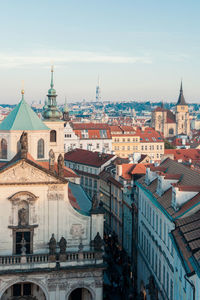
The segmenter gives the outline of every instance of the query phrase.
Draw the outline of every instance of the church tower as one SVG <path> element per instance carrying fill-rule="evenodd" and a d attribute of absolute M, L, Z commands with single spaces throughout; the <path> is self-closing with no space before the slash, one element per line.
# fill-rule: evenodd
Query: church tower
<path fill-rule="evenodd" d="M 185 135 L 189 135 L 190 133 L 190 125 L 189 114 L 188 105 L 185 100 L 183 93 L 182 82 L 181 83 L 180 92 L 178 100 L 176 106 L 176 135 L 185 134 Z"/>
<path fill-rule="evenodd" d="M 50 132 L 49 140 L 50 142 L 49 147 L 54 151 L 56 158 L 57 159 L 60 152 L 63 156 L 64 154 L 64 122 L 62 119 L 62 114 L 60 110 L 58 109 L 57 104 L 56 98 L 57 96 L 56 91 L 54 88 L 54 84 L 53 77 L 54 71 L 52 66 L 51 71 L 51 78 L 50 89 L 48 90 L 47 99 L 48 97 L 47 107 L 43 112 L 43 121 L 46 125 L 47 127 L 51 129 Z"/>

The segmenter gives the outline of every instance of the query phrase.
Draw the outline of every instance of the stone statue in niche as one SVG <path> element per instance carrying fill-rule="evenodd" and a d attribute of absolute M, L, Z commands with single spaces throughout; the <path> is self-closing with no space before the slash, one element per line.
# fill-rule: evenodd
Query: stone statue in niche
<path fill-rule="evenodd" d="M 28 213 L 27 208 L 26 210 L 23 206 L 23 208 L 19 209 L 18 214 L 18 222 L 19 226 L 24 226 L 28 225 Z"/>
<path fill-rule="evenodd" d="M 52 172 L 54 170 L 55 156 L 55 154 L 53 150 L 51 149 L 50 148 L 49 155 L 49 168 Z"/>
<path fill-rule="evenodd" d="M 99 199 L 98 201 L 97 193 L 94 193 L 93 197 L 92 198 L 92 209 L 94 209 L 98 208 L 99 204 Z"/>
<path fill-rule="evenodd" d="M 56 241 L 53 233 L 49 242 L 49 254 L 51 255 L 55 255 L 56 253 Z"/>
<path fill-rule="evenodd" d="M 62 236 L 59 242 L 60 252 L 60 254 L 65 254 L 66 252 L 67 242 L 65 238 L 63 237 Z"/>

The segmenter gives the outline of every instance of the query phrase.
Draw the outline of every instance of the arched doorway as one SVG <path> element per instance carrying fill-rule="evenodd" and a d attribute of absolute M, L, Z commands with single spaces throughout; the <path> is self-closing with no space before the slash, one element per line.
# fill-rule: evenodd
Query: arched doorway
<path fill-rule="evenodd" d="M 69 297 L 68 300 L 92 300 L 92 296 L 89 290 L 85 288 L 78 288 L 76 289 L 71 292 Z"/>
<path fill-rule="evenodd" d="M 30 282 L 17 282 L 8 288 L 4 293 L 1 299 L 2 300 L 47 300 L 43 291 L 37 284 Z"/>

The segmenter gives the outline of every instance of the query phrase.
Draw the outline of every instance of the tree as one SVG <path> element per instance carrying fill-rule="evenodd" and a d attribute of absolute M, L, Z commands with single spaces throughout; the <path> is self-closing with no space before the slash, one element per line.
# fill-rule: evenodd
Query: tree
<path fill-rule="evenodd" d="M 175 146 L 174 146 L 167 140 L 164 141 L 165 147 L 165 149 L 176 149 Z"/>

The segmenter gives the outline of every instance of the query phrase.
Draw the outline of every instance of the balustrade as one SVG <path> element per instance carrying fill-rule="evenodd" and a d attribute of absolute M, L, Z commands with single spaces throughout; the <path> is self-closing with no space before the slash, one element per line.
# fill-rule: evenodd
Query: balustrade
<path fill-rule="evenodd" d="M 27 264 L 41 264 L 50 262 L 49 258 L 49 254 L 29 254 L 27 255 L 22 255 L 0 256 L 0 266 L 6 265 Z M 101 259 L 102 255 L 101 253 L 98 253 L 90 251 L 88 252 L 66 252 L 66 257 L 65 261 L 68 262 L 73 261 L 92 260 Z M 59 254 L 58 256 L 58 262 L 59 260 Z"/>

